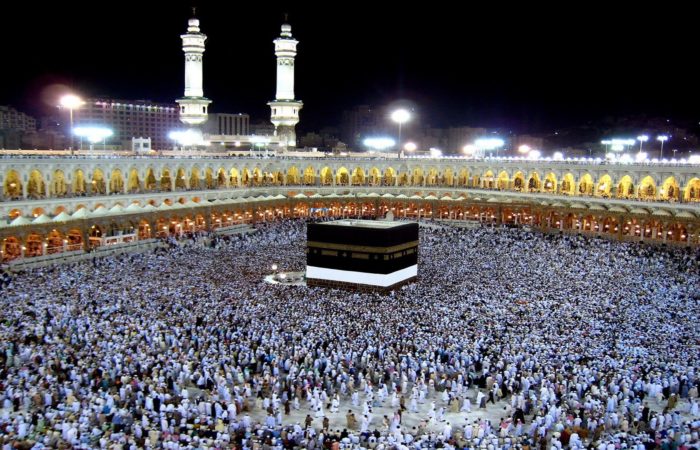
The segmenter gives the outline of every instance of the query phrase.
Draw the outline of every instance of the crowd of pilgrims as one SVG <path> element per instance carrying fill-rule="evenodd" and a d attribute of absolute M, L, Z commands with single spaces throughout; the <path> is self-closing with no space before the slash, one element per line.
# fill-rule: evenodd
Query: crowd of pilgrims
<path fill-rule="evenodd" d="M 543 235 L 519 229 L 479 228 L 468 230 L 437 226 L 420 229 L 419 281 L 384 295 L 265 283 L 273 262 L 283 270 L 304 270 L 306 223 L 292 220 L 257 225 L 258 233 L 234 237 L 192 236 L 146 254 L 110 257 L 68 265 L 29 270 L 4 278 L 0 306 L 0 443 L 3 448 L 193 449 L 414 449 L 425 448 L 511 450 L 699 448 L 700 254 L 691 250 L 675 250 L 572 236 Z"/>

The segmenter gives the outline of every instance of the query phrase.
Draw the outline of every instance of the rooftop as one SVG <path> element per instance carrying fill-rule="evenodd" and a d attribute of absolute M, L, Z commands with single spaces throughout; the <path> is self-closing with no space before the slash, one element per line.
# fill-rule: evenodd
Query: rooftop
<path fill-rule="evenodd" d="M 387 229 L 396 227 L 401 226 L 406 224 L 405 222 L 385 221 L 365 220 L 361 220 L 343 219 L 341 220 L 336 220 L 334 221 L 321 223 L 321 225 L 343 226 L 354 227 L 370 228 L 381 229 Z"/>

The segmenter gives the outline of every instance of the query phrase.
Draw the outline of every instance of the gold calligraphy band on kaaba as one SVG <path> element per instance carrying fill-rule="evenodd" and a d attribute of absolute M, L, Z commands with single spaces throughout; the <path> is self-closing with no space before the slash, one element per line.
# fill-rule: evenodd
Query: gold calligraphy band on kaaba
<path fill-rule="evenodd" d="M 351 245 L 312 241 L 307 241 L 307 248 L 314 248 L 332 250 L 336 250 L 356 252 L 375 253 L 393 253 L 411 248 L 417 247 L 420 241 L 413 241 L 389 247 L 369 246 Z"/>

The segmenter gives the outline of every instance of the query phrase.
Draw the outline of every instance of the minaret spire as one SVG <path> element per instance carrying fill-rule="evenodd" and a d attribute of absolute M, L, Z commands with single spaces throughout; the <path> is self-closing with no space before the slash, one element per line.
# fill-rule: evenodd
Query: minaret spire
<path fill-rule="evenodd" d="M 281 148 L 296 147 L 295 125 L 299 122 L 299 111 L 303 108 L 303 103 L 295 98 L 294 89 L 294 63 L 297 52 L 296 48 L 298 41 L 292 37 L 292 27 L 286 22 L 287 16 L 285 13 L 285 22 L 281 27 L 280 37 L 274 40 L 275 52 L 277 59 L 277 75 L 276 96 L 274 101 L 267 103 L 271 108 L 271 121 L 275 126 L 275 135 L 278 136 Z"/>
<path fill-rule="evenodd" d="M 207 119 L 207 109 L 211 101 L 204 96 L 203 89 L 203 54 L 205 50 L 205 43 L 207 36 L 201 32 L 199 27 L 200 23 L 198 18 L 193 17 L 188 20 L 188 26 L 186 34 L 181 35 L 185 57 L 185 82 L 184 97 L 176 100 L 180 107 L 180 120 L 185 124 L 191 126 L 202 125 Z M 193 7 L 192 12 L 194 17 L 197 9 Z"/>

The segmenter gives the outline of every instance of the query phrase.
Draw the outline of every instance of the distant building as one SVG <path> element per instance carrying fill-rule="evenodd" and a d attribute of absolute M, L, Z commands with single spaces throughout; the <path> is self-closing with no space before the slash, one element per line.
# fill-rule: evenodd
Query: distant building
<path fill-rule="evenodd" d="M 476 139 L 487 137 L 488 132 L 485 128 L 469 127 L 452 127 L 450 128 L 425 128 L 420 134 L 416 134 L 415 138 L 417 146 L 421 150 L 426 150 L 430 148 L 437 148 L 443 151 L 444 154 L 460 154 L 464 146 L 468 144 L 473 144 Z"/>
<path fill-rule="evenodd" d="M 36 131 L 36 119 L 9 106 L 0 106 L 0 130 L 13 130 L 23 132 L 31 132 Z"/>
<path fill-rule="evenodd" d="M 529 135 L 517 135 L 513 140 L 513 148 L 517 151 L 521 146 L 525 145 L 532 149 L 543 150 L 545 146 L 545 138 Z"/>
<path fill-rule="evenodd" d="M 151 148 L 151 138 L 132 138 L 132 151 L 137 154 L 142 153 L 150 153 L 152 149 Z"/>
<path fill-rule="evenodd" d="M 273 136 L 275 131 L 274 125 L 268 121 L 258 121 L 250 124 L 250 134 L 260 136 Z"/>
<path fill-rule="evenodd" d="M 228 114 L 220 113 L 212 114 L 210 113 L 207 121 L 204 126 L 205 132 L 211 135 L 238 136 L 248 135 L 250 131 L 250 118 L 248 114 Z"/>
<path fill-rule="evenodd" d="M 125 148 L 130 148 L 132 137 L 150 137 L 155 150 L 167 148 L 172 144 L 168 137 L 169 132 L 182 128 L 179 118 L 179 107 L 173 103 L 155 103 L 148 100 L 124 100 L 100 98 L 92 98 L 86 100 L 84 105 L 74 111 L 74 127 L 85 126 L 100 126 L 110 128 L 114 133 L 107 143 L 119 143 Z"/>
<path fill-rule="evenodd" d="M 386 132 L 387 124 L 382 110 L 368 105 L 359 105 L 349 110 L 343 111 L 342 115 L 341 130 L 341 140 L 347 143 L 351 148 L 364 149 L 362 145 L 363 139 L 371 135 L 382 133 Z"/>

